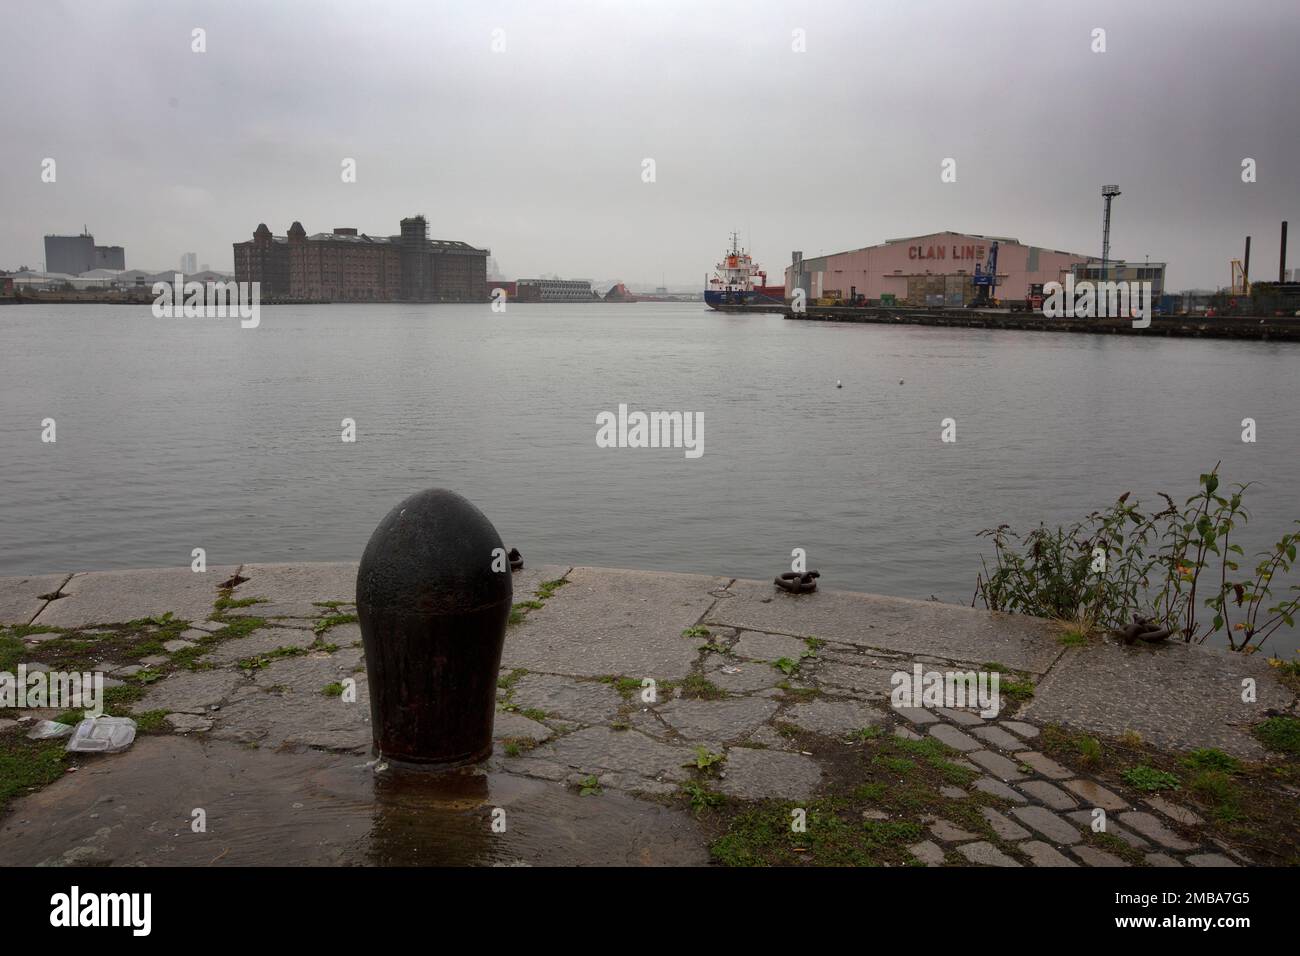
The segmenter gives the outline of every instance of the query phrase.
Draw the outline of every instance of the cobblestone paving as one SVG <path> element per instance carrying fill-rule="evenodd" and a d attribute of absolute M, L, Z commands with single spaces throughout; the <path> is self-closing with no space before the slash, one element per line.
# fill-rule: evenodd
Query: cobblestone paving
<path fill-rule="evenodd" d="M 1044 726 L 1002 697 L 1002 712 L 986 717 L 964 709 L 893 708 L 889 676 L 920 663 L 926 671 L 972 670 L 972 661 L 935 656 L 942 636 L 928 634 L 923 655 L 905 653 L 898 608 L 891 613 L 887 647 L 872 647 L 869 627 L 852 643 L 726 625 L 729 579 L 543 566 L 515 575 L 515 601 L 527 601 L 543 580 L 567 582 L 509 632 L 498 694 L 497 747 L 487 769 L 561 783 L 655 797 L 671 796 L 692 778 L 687 767 L 703 753 L 722 757 L 714 785 L 720 793 L 744 800 L 814 798 L 827 779 L 820 752 L 802 749 L 795 736 L 813 733 L 830 749 L 863 732 L 937 741 L 952 749 L 951 761 L 979 772 L 968 786 L 940 789 L 953 804 L 987 795 L 999 805 L 979 808 L 989 830 L 978 834 L 937 816 L 926 822 L 926 838 L 907 848 L 917 862 L 932 866 L 952 862 L 990 866 L 1128 866 L 1132 862 L 1087 840 L 1104 817 L 1106 834 L 1140 854 L 1150 866 L 1248 866 L 1246 856 L 1205 836 L 1199 817 L 1158 797 L 1117 791 L 1052 760 L 1034 747 Z M 351 565 L 324 565 L 311 569 L 247 565 L 231 597 L 266 600 L 213 615 L 194 613 L 195 585 L 172 574 L 164 579 L 193 616 L 188 636 L 154 663 L 203 647 L 196 670 L 177 668 L 149 687 L 134 711 L 165 712 L 166 727 L 178 735 L 362 755 L 370 748 L 369 708 L 359 628 L 352 621 Z M 34 617 L 104 626 L 112 587 L 133 572 L 115 572 L 113 578 L 72 577 L 86 603 L 48 601 Z M 1034 647 L 1022 621 L 1006 647 L 1035 668 L 1057 656 L 1057 647 Z M 220 621 L 248 615 L 266 618 L 265 625 L 226 642 L 205 642 Z M 24 593 L 0 595 L 26 615 L 41 602 Z M 612 617 L 614 594 L 637 607 L 637 613 Z M 327 695 L 322 688 L 346 682 L 356 696 Z M 136 593 L 132 604 L 154 611 L 159 599 Z M 32 578 L 30 589 L 45 589 L 68 577 Z M 786 607 L 756 615 L 786 621 L 795 611 Z M 134 681 L 137 666 L 115 670 Z M 562 638 L 583 634 L 584 647 Z M 779 594 L 772 601 L 803 600 Z"/>

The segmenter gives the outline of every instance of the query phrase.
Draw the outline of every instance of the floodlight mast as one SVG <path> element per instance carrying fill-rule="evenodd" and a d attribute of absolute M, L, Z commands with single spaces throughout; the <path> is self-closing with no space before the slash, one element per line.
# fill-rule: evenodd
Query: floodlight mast
<path fill-rule="evenodd" d="M 1110 244 L 1109 238 L 1111 217 L 1111 205 L 1113 198 L 1121 194 L 1118 185 L 1104 185 L 1101 191 L 1104 199 L 1103 244 L 1100 278 L 1104 281 L 1108 280 L 1107 268 Z"/>

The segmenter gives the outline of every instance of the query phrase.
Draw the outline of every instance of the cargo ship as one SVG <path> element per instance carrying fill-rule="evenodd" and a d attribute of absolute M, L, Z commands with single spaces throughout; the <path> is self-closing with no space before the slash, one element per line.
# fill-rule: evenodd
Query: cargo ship
<path fill-rule="evenodd" d="M 782 305 L 784 301 L 784 286 L 767 286 L 767 274 L 754 263 L 750 254 L 738 245 L 738 234 L 731 233 L 732 246 L 715 268 L 714 274 L 706 280 L 705 299 L 708 306 L 715 309 L 743 305 L 768 304 Z"/>

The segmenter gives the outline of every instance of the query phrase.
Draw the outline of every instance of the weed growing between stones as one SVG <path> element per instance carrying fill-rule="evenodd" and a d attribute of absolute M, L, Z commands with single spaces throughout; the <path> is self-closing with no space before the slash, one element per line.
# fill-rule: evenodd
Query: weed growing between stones
<path fill-rule="evenodd" d="M 749 802 L 728 798 L 702 804 L 692 801 L 698 822 L 710 836 L 709 850 L 716 863 L 732 866 L 806 865 L 837 866 L 916 865 L 908 847 L 927 839 L 928 820 L 942 820 L 968 831 L 1015 856 L 1017 851 L 997 836 L 981 812 L 983 808 L 1004 808 L 1004 801 L 976 790 L 957 800 L 945 796 L 940 789 L 969 783 L 977 774 L 953 762 L 959 754 L 933 738 L 912 741 L 882 733 L 850 735 L 847 741 L 815 735 L 788 724 L 776 723 L 776 731 L 794 740 L 799 749 L 815 752 L 827 775 L 818 797 L 806 801 L 776 800 Z M 792 826 L 793 811 L 805 810 L 807 824 L 802 832 Z M 683 786 L 680 799 L 692 800 L 692 789 Z M 964 865 L 966 861 L 958 856 L 950 862 Z"/>
<path fill-rule="evenodd" d="M 729 695 L 725 691 L 718 687 L 700 673 L 691 673 L 680 684 L 682 698 L 715 700 L 725 698 Z M 669 682 L 670 687 L 673 682 Z"/>
<path fill-rule="evenodd" d="M 1054 724 L 1046 726 L 1038 742 L 1038 749 L 1069 768 L 1085 764 L 1080 753 L 1096 754 L 1086 764 L 1088 773 L 1117 793 L 1130 792 L 1135 803 L 1149 794 L 1203 818 L 1204 826 L 1190 827 L 1165 819 L 1166 826 L 1197 842 L 1208 836 L 1238 846 L 1257 865 L 1300 865 L 1300 821 L 1295 813 L 1295 788 L 1300 787 L 1300 758 L 1282 751 L 1263 764 L 1245 761 L 1211 748 L 1202 748 L 1183 755 L 1165 753 L 1145 745 L 1139 735 L 1130 732 L 1118 738 L 1079 735 Z M 1112 846 L 1101 846 L 1092 833 L 1088 841 L 1133 862 L 1145 863 Z M 1142 784 L 1157 786 L 1154 790 L 1140 789 Z M 1267 720 L 1254 728 L 1257 736 Z"/>
<path fill-rule="evenodd" d="M 1287 716 L 1275 716 L 1266 719 L 1253 729 L 1255 736 L 1269 749 L 1293 756 L 1300 756 L 1300 719 Z"/>
<path fill-rule="evenodd" d="M 598 679 L 600 682 L 608 684 L 614 687 L 626 702 L 632 702 L 634 695 L 643 687 L 640 679 L 618 675 L 606 675 Z M 671 691 L 673 685 L 669 681 L 660 686 L 666 691 Z"/>
<path fill-rule="evenodd" d="M 1146 765 L 1138 765 L 1122 772 L 1121 777 L 1131 787 L 1149 793 L 1153 793 L 1164 790 L 1175 790 L 1179 788 L 1179 778 L 1173 774 L 1156 770 Z"/>
<path fill-rule="evenodd" d="M 4 813 L 13 799 L 52 783 L 64 775 L 69 765 L 69 756 L 65 750 L 66 740 L 28 741 L 22 733 L 0 733 L 0 813 Z"/>
<path fill-rule="evenodd" d="M 502 738 L 503 749 L 507 757 L 519 757 L 537 747 L 540 742 L 529 736 Z"/>
<path fill-rule="evenodd" d="M 1275 599 L 1273 587 L 1280 589 L 1296 563 L 1300 532 L 1285 532 L 1269 550 L 1257 554 L 1253 569 L 1243 572 L 1238 559 L 1245 560 L 1244 550 L 1231 540 L 1234 531 L 1249 519 L 1242 500 L 1250 484 L 1237 484 L 1229 496 L 1221 495 L 1217 466 L 1199 478 L 1199 490 L 1181 506 L 1162 491 L 1165 509 L 1145 514 L 1126 491 L 1108 510 L 1095 512 L 1071 526 L 1050 529 L 1042 525 L 1020 537 L 1006 524 L 979 533 L 993 542 L 993 567 L 983 560 L 971 606 L 980 599 L 987 609 L 1022 613 L 1069 622 L 1086 622 L 1086 628 L 1118 632 L 1138 617 L 1152 620 L 1186 642 L 1202 643 L 1213 634 L 1222 632 L 1233 650 L 1257 649 L 1282 626 L 1292 627 L 1300 605 L 1300 595 Z"/>
<path fill-rule="evenodd" d="M 985 662 L 982 666 L 984 670 L 999 673 L 999 695 L 1012 703 L 1019 704 L 1032 698 L 1034 691 L 1034 685 L 1029 675 L 1015 670 L 997 662 Z"/>
<path fill-rule="evenodd" d="M 800 663 L 787 657 L 783 657 L 772 662 L 772 666 L 781 671 L 788 676 L 793 675 L 798 669 Z"/>
<path fill-rule="evenodd" d="M 1094 766 L 1100 762 L 1102 752 L 1100 743 L 1096 738 L 1084 736 L 1077 739 L 1076 744 L 1080 763 L 1086 766 Z"/>
<path fill-rule="evenodd" d="M 507 697 L 509 697 L 513 690 L 519 679 L 527 674 L 527 670 L 522 668 L 517 668 L 512 670 L 509 674 L 498 676 L 497 684 L 498 688 L 507 692 Z"/>
<path fill-rule="evenodd" d="M 695 748 L 695 757 L 692 762 L 684 765 L 704 774 L 711 775 L 716 775 L 718 767 L 726 758 L 724 754 L 710 752 L 707 748 L 701 745 Z"/>
<path fill-rule="evenodd" d="M 568 583 L 564 577 L 542 582 L 535 591 L 535 595 L 544 602 L 552 597 L 554 593 Z"/>
<path fill-rule="evenodd" d="M 250 671 L 263 669 L 276 660 L 293 657 L 304 656 L 315 652 L 334 653 L 339 649 L 338 645 L 324 641 L 320 635 L 326 632 L 316 630 L 318 636 L 308 647 L 280 647 L 263 654 L 239 660 L 236 665 L 239 669 Z M 204 652 L 210 649 L 205 647 Z"/>
<path fill-rule="evenodd" d="M 539 610 L 544 607 L 546 601 L 553 597 L 556 592 L 568 583 L 565 577 L 542 582 L 534 591 L 534 598 L 512 604 L 507 621 L 507 627 L 513 627 L 521 623 L 530 611 Z"/>
<path fill-rule="evenodd" d="M 725 796 L 709 789 L 706 785 L 697 781 L 688 781 L 682 785 L 681 792 L 689 802 L 691 809 L 697 814 L 725 804 Z"/>
<path fill-rule="evenodd" d="M 1057 638 L 1057 642 L 1063 646 L 1069 647 L 1086 646 L 1089 642 L 1090 628 L 1086 625 L 1070 622 L 1064 625 L 1063 631 Z"/>
<path fill-rule="evenodd" d="M 229 589 L 218 597 L 214 604 L 214 611 L 218 614 L 226 610 L 244 608 L 267 602 L 265 597 L 252 597 L 237 599 L 230 596 Z"/>
<path fill-rule="evenodd" d="M 332 629 L 347 624 L 356 623 L 358 619 L 356 614 L 334 614 L 325 617 L 318 621 L 313 627 L 313 632 L 319 637 L 325 634 Z"/>

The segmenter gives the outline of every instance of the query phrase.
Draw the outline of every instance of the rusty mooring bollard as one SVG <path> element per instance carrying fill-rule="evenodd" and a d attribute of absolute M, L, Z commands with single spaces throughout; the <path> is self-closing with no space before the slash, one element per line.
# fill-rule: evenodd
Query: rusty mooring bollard
<path fill-rule="evenodd" d="M 497 677 L 513 592 L 510 568 L 493 558 L 503 543 L 490 521 L 464 497 L 444 489 L 432 489 L 407 497 L 383 518 L 368 541 L 358 570 L 356 602 L 366 658 L 374 743 L 379 755 L 388 761 L 449 765 L 479 761 L 491 753 Z"/>

